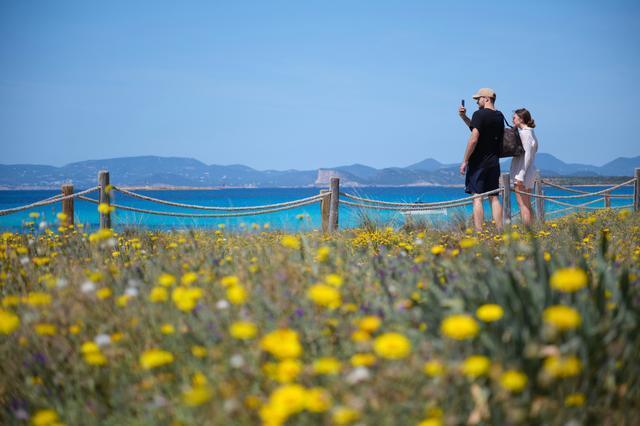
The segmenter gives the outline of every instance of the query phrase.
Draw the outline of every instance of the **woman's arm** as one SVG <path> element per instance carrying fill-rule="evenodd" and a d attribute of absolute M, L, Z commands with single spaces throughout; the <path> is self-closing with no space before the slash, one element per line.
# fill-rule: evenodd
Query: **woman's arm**
<path fill-rule="evenodd" d="M 524 165 L 525 173 L 528 172 L 533 162 L 533 160 L 537 151 L 537 142 L 531 130 L 526 132 L 527 147 L 526 148 L 523 141 L 523 146 L 525 149 L 525 154 Z"/>
<path fill-rule="evenodd" d="M 524 177 L 529 170 L 531 166 L 537 150 L 536 141 L 533 135 L 531 130 L 527 130 L 521 133 L 521 139 L 525 153 L 524 154 L 524 163 L 522 176 L 522 180 L 524 180 Z"/>

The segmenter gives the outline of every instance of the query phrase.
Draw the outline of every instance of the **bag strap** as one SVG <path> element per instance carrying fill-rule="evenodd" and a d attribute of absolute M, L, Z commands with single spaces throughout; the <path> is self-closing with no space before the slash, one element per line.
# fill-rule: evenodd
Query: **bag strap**
<path fill-rule="evenodd" d="M 501 111 L 499 111 L 504 121 L 506 126 L 510 128 L 512 128 L 514 127 L 510 125 L 505 117 Z"/>

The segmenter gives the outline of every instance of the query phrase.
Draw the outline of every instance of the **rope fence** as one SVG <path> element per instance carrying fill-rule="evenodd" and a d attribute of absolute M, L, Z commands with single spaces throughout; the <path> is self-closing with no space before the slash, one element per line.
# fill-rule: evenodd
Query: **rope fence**
<path fill-rule="evenodd" d="M 431 207 L 445 207 L 454 204 L 458 204 L 462 202 L 471 201 L 474 199 L 496 194 L 498 194 L 502 191 L 499 189 L 494 190 L 479 194 L 474 195 L 460 199 L 428 203 L 400 203 L 369 199 L 359 197 L 346 193 L 340 192 L 340 196 L 357 201 L 387 206 L 393 206 L 409 208 L 416 207 L 425 209 Z M 372 209 L 376 207 L 368 207 Z"/>
<path fill-rule="evenodd" d="M 323 198 L 325 196 L 319 195 L 318 196 L 310 197 L 306 199 L 302 199 L 295 202 L 281 203 L 285 205 L 277 208 L 266 209 L 255 211 L 221 214 L 209 214 L 187 213 L 160 211 L 150 210 L 115 204 L 110 204 L 110 206 L 120 210 L 156 215 L 175 217 L 211 218 L 222 218 L 237 217 L 257 215 L 278 212 L 312 204 Z M 80 199 L 99 205 L 99 201 L 86 197 L 80 197 Z"/>
<path fill-rule="evenodd" d="M 60 196 L 51 197 L 40 201 L 18 207 L 2 210 L 0 210 L 0 216 L 3 216 L 39 207 L 44 206 L 79 197 L 95 191 L 99 189 L 99 187 L 93 187 L 77 193 L 65 196 L 60 195 Z"/>
<path fill-rule="evenodd" d="M 461 207 L 474 204 L 475 200 L 498 195 L 502 197 L 503 222 L 507 224 L 511 222 L 511 193 L 532 197 L 536 202 L 537 216 L 542 222 L 547 215 L 558 215 L 574 210 L 594 210 L 603 209 L 593 205 L 604 201 L 604 208 L 620 209 L 631 208 L 635 211 L 640 210 L 640 168 L 636 168 L 634 178 L 595 192 L 590 192 L 559 185 L 536 177 L 535 192 L 522 191 L 511 186 L 509 173 L 503 173 L 500 177 L 500 188 L 458 199 L 433 202 L 393 202 L 362 197 L 340 191 L 340 178 L 331 178 L 329 190 L 321 190 L 319 194 L 295 200 L 272 204 L 252 206 L 209 206 L 174 202 L 144 195 L 117 186 L 109 185 L 109 172 L 104 170 L 99 173 L 97 186 L 75 193 L 71 184 L 62 185 L 62 193 L 33 203 L 0 211 L 0 216 L 7 215 L 60 202 L 68 224 L 73 224 L 74 200 L 77 199 L 99 205 L 100 228 L 110 228 L 112 207 L 119 210 L 159 216 L 201 218 L 227 218 L 253 216 L 280 212 L 314 204 L 320 202 L 322 230 L 330 232 L 338 229 L 338 214 L 340 206 L 365 210 L 376 210 L 405 213 L 423 212 L 438 210 L 446 213 L 446 209 Z M 111 192 L 116 192 L 135 199 L 171 207 L 219 212 L 224 213 L 196 213 L 154 210 L 111 203 Z M 574 195 L 543 195 L 543 185 L 571 193 Z M 634 185 L 634 194 L 611 194 L 616 190 L 629 185 Z M 633 203 L 611 207 L 611 198 L 616 199 L 633 199 Z M 545 203 L 555 204 L 565 208 L 545 212 Z M 591 197 L 599 197 L 579 204 L 571 204 L 565 200 L 578 200 Z M 98 199 L 85 196 L 98 190 Z"/>
<path fill-rule="evenodd" d="M 184 208 L 215 211 L 239 211 L 260 210 L 277 208 L 300 204 L 308 201 L 311 202 L 315 202 L 322 198 L 322 195 L 317 195 L 289 202 L 275 204 L 255 206 L 244 206 L 240 207 L 222 206 L 207 206 L 187 204 L 168 201 L 155 198 L 139 194 L 114 186 L 113 190 L 131 197 L 164 205 Z"/>
<path fill-rule="evenodd" d="M 544 184 L 555 188 L 569 192 L 581 194 L 590 194 L 589 192 L 576 189 L 556 184 L 553 183 L 547 180 L 541 180 Z M 629 199 L 633 199 L 633 195 L 611 194 L 609 196 L 612 198 Z M 622 186 L 628 186 L 628 184 Z"/>

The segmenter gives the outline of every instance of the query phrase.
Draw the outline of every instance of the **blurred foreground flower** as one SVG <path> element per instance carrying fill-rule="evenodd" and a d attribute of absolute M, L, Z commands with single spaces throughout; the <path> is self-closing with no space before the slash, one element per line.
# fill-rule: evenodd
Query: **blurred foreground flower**
<path fill-rule="evenodd" d="M 411 351 L 411 343 L 404 335 L 397 333 L 385 333 L 376 338 L 374 342 L 374 350 L 380 357 L 388 359 L 400 359 L 406 357 Z"/>
<path fill-rule="evenodd" d="M 174 357 L 172 353 L 159 349 L 153 349 L 143 352 L 140 356 L 140 364 L 143 369 L 147 370 L 172 363 L 174 359 Z"/>
<path fill-rule="evenodd" d="M 554 272 L 550 279 L 551 287 L 559 291 L 568 293 L 577 291 L 585 287 L 588 281 L 588 277 L 585 271 L 580 268 L 563 268 Z"/>
<path fill-rule="evenodd" d="M 577 310 L 571 307 L 564 305 L 555 305 L 544 309 L 543 316 L 544 321 L 550 324 L 554 327 L 562 331 L 576 329 L 581 323 L 581 317 Z"/>
<path fill-rule="evenodd" d="M 440 329 L 444 335 L 455 340 L 462 340 L 474 338 L 478 333 L 479 329 L 478 323 L 470 315 L 462 314 L 457 314 L 446 317 L 442 322 Z"/>

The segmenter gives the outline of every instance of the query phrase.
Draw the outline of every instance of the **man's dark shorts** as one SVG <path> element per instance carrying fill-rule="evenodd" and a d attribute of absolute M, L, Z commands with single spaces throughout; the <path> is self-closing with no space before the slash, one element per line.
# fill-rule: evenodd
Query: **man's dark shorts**
<path fill-rule="evenodd" d="M 497 189 L 499 188 L 500 166 L 483 167 L 475 167 L 472 169 L 470 165 L 466 173 L 465 184 L 465 192 L 471 194 L 480 194 Z"/>

